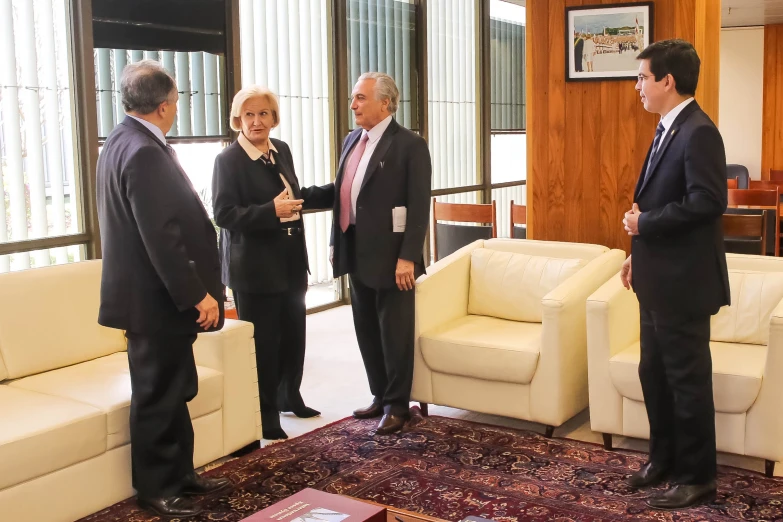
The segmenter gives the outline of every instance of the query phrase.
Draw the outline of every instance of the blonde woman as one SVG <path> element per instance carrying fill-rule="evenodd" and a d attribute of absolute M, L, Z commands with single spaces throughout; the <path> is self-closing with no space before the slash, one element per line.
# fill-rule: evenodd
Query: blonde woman
<path fill-rule="evenodd" d="M 232 103 L 231 128 L 240 133 L 237 140 L 218 155 L 215 161 L 213 179 L 213 205 L 216 224 L 221 227 L 220 248 L 223 283 L 233 290 L 239 318 L 254 323 L 259 394 L 261 405 L 263 438 L 272 440 L 288 438 L 279 421 L 279 411 L 290 411 L 302 418 L 318 416 L 319 412 L 305 405 L 299 390 L 302 378 L 305 352 L 305 295 L 307 288 L 308 261 L 301 213 L 303 209 L 333 207 L 334 185 L 300 188 L 295 172 L 292 154 L 286 142 L 269 137 L 270 131 L 281 123 L 277 96 L 265 87 L 251 86 L 238 91 Z"/>

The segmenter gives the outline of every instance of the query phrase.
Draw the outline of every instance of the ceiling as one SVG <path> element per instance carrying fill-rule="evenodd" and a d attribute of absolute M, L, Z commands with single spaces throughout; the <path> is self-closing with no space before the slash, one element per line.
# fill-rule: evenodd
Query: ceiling
<path fill-rule="evenodd" d="M 722 14 L 722 27 L 757 26 L 775 24 L 783 24 L 783 0 L 721 0 Z"/>

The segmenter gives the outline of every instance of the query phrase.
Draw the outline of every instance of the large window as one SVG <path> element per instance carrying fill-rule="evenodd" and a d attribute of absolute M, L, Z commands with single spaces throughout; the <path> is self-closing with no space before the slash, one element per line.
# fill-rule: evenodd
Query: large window
<path fill-rule="evenodd" d="M 0 152 L 2 157 L 0 167 L 0 243 L 19 242 L 55 236 L 75 235 L 83 232 L 81 213 L 79 178 L 74 159 L 73 87 L 71 66 L 72 56 L 70 45 L 68 3 L 64 0 L 8 0 L 0 2 Z M 0 255 L 0 272 L 65 263 L 82 259 L 83 253 L 78 245 Z M 24 250 L 24 244 L 17 244 L 15 250 Z"/>
<path fill-rule="evenodd" d="M 331 48 L 329 27 L 331 22 L 328 2 L 305 0 L 240 0 L 240 31 L 243 86 L 258 84 L 266 86 L 279 96 L 281 124 L 270 135 L 289 143 L 294 159 L 296 172 L 301 186 L 324 185 L 332 181 L 332 166 L 334 159 L 332 104 L 329 96 L 332 77 L 329 57 Z M 332 215 L 331 210 L 305 214 L 306 241 L 310 265 L 309 289 L 307 295 L 308 308 L 324 305 L 341 299 L 341 286 L 339 281 L 333 281 L 329 259 L 329 243 Z"/>

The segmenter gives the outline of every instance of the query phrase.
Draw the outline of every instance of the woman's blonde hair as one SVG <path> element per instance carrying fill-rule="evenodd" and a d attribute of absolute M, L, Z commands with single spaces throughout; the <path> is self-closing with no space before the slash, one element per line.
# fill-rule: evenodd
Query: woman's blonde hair
<path fill-rule="evenodd" d="M 232 102 L 230 124 L 231 129 L 235 131 L 240 132 L 242 128 L 241 121 L 241 114 L 244 104 L 249 100 L 255 98 L 265 98 L 271 106 L 273 117 L 274 127 L 278 126 L 280 121 L 279 110 L 279 103 L 277 95 L 268 88 L 258 85 L 251 85 L 240 90 L 234 97 Z"/>

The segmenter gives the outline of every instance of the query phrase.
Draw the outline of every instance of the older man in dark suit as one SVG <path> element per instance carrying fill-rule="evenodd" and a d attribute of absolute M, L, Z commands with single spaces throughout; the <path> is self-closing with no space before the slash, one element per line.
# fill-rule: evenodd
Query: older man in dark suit
<path fill-rule="evenodd" d="M 187 404 L 197 394 L 198 382 L 192 346 L 198 332 L 222 328 L 224 291 L 221 281 L 216 234 L 205 209 L 165 137 L 175 119 L 178 94 L 174 80 L 157 61 L 141 61 L 124 69 L 121 86 L 123 104 L 128 116 L 108 136 L 97 164 L 97 201 L 102 244 L 103 264 L 99 324 L 126 331 L 132 391 L 130 418 L 132 477 L 140 506 L 162 516 L 189 517 L 201 512 L 199 506 L 184 496 L 206 494 L 230 485 L 227 479 L 204 479 L 193 472 L 193 431 Z"/>
<path fill-rule="evenodd" d="M 334 277 L 350 274 L 351 298 L 357 338 L 374 399 L 370 406 L 354 411 L 354 417 L 361 418 L 382 417 L 377 430 L 378 435 L 392 433 L 401 429 L 408 415 L 413 369 L 415 279 L 424 272 L 423 247 L 428 224 L 431 175 L 431 161 L 427 144 L 422 137 L 398 124 L 393 118 L 399 102 L 399 92 L 392 78 L 384 73 L 364 73 L 353 89 L 351 106 L 357 127 L 344 141 L 335 186 L 334 221 L 332 235 Z"/>
<path fill-rule="evenodd" d="M 650 461 L 628 479 L 631 486 L 638 487 L 651 486 L 670 476 L 674 485 L 665 494 L 647 501 L 653 508 L 678 509 L 716 498 L 716 447 L 710 342 L 710 317 L 731 302 L 721 220 L 727 206 L 726 163 L 724 145 L 718 129 L 693 99 L 699 76 L 700 60 L 692 45 L 682 40 L 668 40 L 652 44 L 639 55 L 640 65 L 637 87 L 646 110 L 662 116 L 637 184 L 633 207 L 624 217 L 625 230 L 632 236 L 632 254 L 623 265 L 621 279 L 626 288 L 632 287 L 639 299 L 641 319 L 641 355 L 639 374 L 650 426 Z"/>

